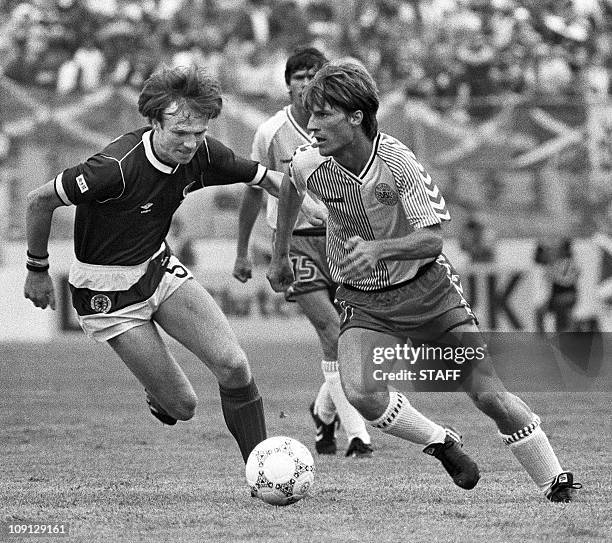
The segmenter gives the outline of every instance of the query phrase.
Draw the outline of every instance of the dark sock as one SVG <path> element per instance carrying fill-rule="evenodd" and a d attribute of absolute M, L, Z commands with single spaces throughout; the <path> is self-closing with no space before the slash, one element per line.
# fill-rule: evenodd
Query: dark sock
<path fill-rule="evenodd" d="M 229 388 L 219 385 L 222 409 L 225 421 L 228 428 L 237 442 L 245 463 L 250 453 L 257 444 L 266 439 L 266 429 L 263 402 L 253 379 L 248 385 L 236 388 Z"/>

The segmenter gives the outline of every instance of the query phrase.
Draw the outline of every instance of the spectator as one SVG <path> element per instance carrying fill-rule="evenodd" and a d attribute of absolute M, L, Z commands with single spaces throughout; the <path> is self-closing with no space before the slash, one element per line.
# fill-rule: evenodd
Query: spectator
<path fill-rule="evenodd" d="M 544 333 L 546 329 L 544 321 L 546 316 L 551 313 L 555 318 L 555 332 L 566 332 L 572 330 L 573 316 L 573 311 L 577 301 L 579 269 L 573 255 L 571 239 L 567 238 L 562 240 L 559 246 L 553 250 L 549 256 L 545 254 L 540 255 L 540 261 L 546 265 L 546 275 L 549 286 L 548 300 L 536 310 L 536 318 L 537 328 L 540 333 Z M 538 256 L 536 253 L 536 262 L 538 262 Z"/>
<path fill-rule="evenodd" d="M 57 91 L 61 94 L 66 94 L 78 90 L 89 92 L 94 90 L 100 86 L 102 78 L 102 73 L 105 63 L 103 54 L 94 42 L 92 38 L 87 38 L 85 42 L 78 49 L 75 53 L 72 59 L 64 63 L 59 69 L 57 77 Z"/>
<path fill-rule="evenodd" d="M 489 263 L 495 261 L 494 237 L 493 233 L 488 229 L 483 221 L 473 215 L 469 217 L 464 226 L 461 236 L 460 246 L 463 251 L 468 254 L 472 263 Z"/>
<path fill-rule="evenodd" d="M 247 76 L 273 81 L 287 50 L 316 38 L 318 46 L 337 57 L 354 56 L 370 68 L 384 91 L 406 87 L 408 92 L 446 112 L 451 111 L 468 96 L 473 102 L 487 102 L 493 94 L 536 92 L 551 97 L 609 88 L 612 65 L 612 9 L 608 0 L 543 1 L 495 0 L 470 1 L 462 0 L 356 0 L 353 14 L 321 0 L 244 0 L 230 3 L 213 0 L 123 1 L 94 2 L 90 0 L 35 0 L 0 2 L 4 23 L 0 25 L 0 66 L 6 75 L 24 84 L 59 88 L 59 92 L 87 91 L 107 82 L 138 85 L 160 63 L 188 62 L 226 67 L 226 80 L 239 91 L 248 89 Z M 486 119 L 495 109 L 490 107 L 479 112 Z M 272 89 L 269 94 L 276 96 L 280 89 Z M 274 67 L 262 71 L 264 63 Z M 231 72 L 245 72 L 236 77 Z"/>
<path fill-rule="evenodd" d="M 247 0 L 247 5 L 235 23 L 232 34 L 232 38 L 240 42 L 248 42 L 259 45 L 265 45 L 271 40 L 271 9 L 266 0 Z"/>

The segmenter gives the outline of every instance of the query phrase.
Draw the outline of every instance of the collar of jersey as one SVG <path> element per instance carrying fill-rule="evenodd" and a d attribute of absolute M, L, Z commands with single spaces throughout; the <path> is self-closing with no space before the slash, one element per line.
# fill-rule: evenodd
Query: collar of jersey
<path fill-rule="evenodd" d="M 291 112 L 291 106 L 285 106 L 285 112 L 290 122 L 296 130 L 306 141 L 310 143 L 314 141 L 314 139 L 311 134 L 304 130 L 298 123 L 294 117 Z"/>
<path fill-rule="evenodd" d="M 378 133 L 373 142 L 371 154 L 366 164 L 361 172 L 357 175 L 356 175 L 338 162 L 332 157 L 330 157 L 336 165 L 352 177 L 354 178 L 361 184 L 362 181 L 368 173 L 372 166 L 374 162 L 376 157 L 379 144 L 382 134 Z"/>
<path fill-rule="evenodd" d="M 142 137 L 142 141 L 144 146 L 146 156 L 151 165 L 163 173 L 170 174 L 174 173 L 177 169 L 179 165 L 171 166 L 162 162 L 155 154 L 152 144 L 152 137 L 154 131 L 150 130 L 143 133 Z"/>

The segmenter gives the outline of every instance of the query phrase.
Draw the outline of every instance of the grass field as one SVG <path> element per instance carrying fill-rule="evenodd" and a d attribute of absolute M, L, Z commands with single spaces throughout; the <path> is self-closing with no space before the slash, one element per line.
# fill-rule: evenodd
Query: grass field
<path fill-rule="evenodd" d="M 456 426 L 463 433 L 467 448 L 480 465 L 483 476 L 475 491 L 466 492 L 455 486 L 436 460 L 423 454 L 417 446 L 374 432 L 375 458 L 363 460 L 315 456 L 317 472 L 312 496 L 294 505 L 278 509 L 250 498 L 238 449 L 223 423 L 216 384 L 193 356 L 182 350 L 176 351 L 201 400 L 194 420 L 165 428 L 147 412 L 142 389 L 110 349 L 76 335 L 48 345 L 0 344 L 0 448 L 1 452 L 0 521 L 68 522 L 71 535 L 52 541 L 113 542 L 245 542 L 284 541 L 308 542 L 467 541 L 609 541 L 612 533 L 610 431 L 611 393 L 527 393 L 522 396 L 544 420 L 544 426 L 564 466 L 571 468 L 585 487 L 572 504 L 549 504 L 500 441 L 493 423 L 478 413 L 464 395 L 454 393 L 414 394 L 413 403 L 438 421 Z M 299 439 L 314 451 L 313 428 L 306 409 L 320 383 L 319 350 L 310 336 L 273 343 L 246 338 L 242 342 L 249 355 L 264 399 L 270 435 L 285 434 Z M 19 541 L 3 533 L 0 541 Z M 338 443 L 343 450 L 347 444 L 342 434 Z"/>

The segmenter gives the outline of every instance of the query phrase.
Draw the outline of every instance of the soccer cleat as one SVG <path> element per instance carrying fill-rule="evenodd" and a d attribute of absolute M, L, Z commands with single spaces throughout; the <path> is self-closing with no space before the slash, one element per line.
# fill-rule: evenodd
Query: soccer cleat
<path fill-rule="evenodd" d="M 573 474 L 570 472 L 562 472 L 555 477 L 549 488 L 545 493 L 546 498 L 553 502 L 569 503 L 573 498 L 574 490 L 582 488 L 582 483 L 573 483 Z"/>
<path fill-rule="evenodd" d="M 178 420 L 170 416 L 162 407 L 155 403 L 155 400 L 145 388 L 146 401 L 153 416 L 154 416 L 164 424 L 169 425 L 175 425 Z"/>
<path fill-rule="evenodd" d="M 318 454 L 333 455 L 337 453 L 337 447 L 335 433 L 339 423 L 339 419 L 337 415 L 331 423 L 325 424 L 314 412 L 314 401 L 310 406 L 310 413 L 315 423 L 317 432 L 316 439 L 315 448 Z"/>
<path fill-rule="evenodd" d="M 475 487 L 480 477 L 478 466 L 462 449 L 463 444 L 460 436 L 453 428 L 446 428 L 446 437 L 444 443 L 434 443 L 426 447 L 423 452 L 439 459 L 446 470 L 452 478 L 455 484 L 460 487 L 468 490 Z"/>
<path fill-rule="evenodd" d="M 373 449 L 371 445 L 363 442 L 361 438 L 355 436 L 351 441 L 345 455 L 346 457 L 361 458 L 367 458 L 373 456 Z"/>

